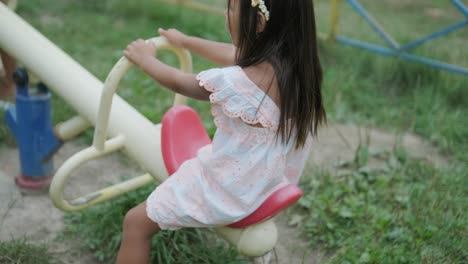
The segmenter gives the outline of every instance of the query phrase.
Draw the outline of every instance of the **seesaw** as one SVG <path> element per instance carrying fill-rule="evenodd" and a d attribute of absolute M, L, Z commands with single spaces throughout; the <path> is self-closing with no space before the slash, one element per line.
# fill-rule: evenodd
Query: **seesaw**
<path fill-rule="evenodd" d="M 197 115 L 191 108 L 183 105 L 185 98 L 180 95 L 175 95 L 174 107 L 167 111 L 161 124 L 154 124 L 118 96 L 114 94 L 123 75 L 132 66 L 125 58 L 121 58 L 112 70 L 103 84 L 57 47 L 19 17 L 0 3 L 0 46 L 22 63 L 77 111 L 80 114 L 56 128 L 55 134 L 64 141 L 78 134 L 94 124 L 95 130 L 93 145 L 75 154 L 62 164 L 54 176 L 50 189 L 50 196 L 57 208 L 67 211 L 79 210 L 113 198 L 148 184 L 154 181 L 162 182 L 186 160 L 194 156 L 198 148 L 211 142 Z M 300 189 L 293 185 L 289 185 L 273 194 L 254 212 L 248 217 L 230 225 L 215 228 L 216 232 L 246 256 L 261 256 L 273 249 L 278 238 L 277 230 L 272 218 L 276 214 L 299 199 L 301 194 Z M 104 156 L 116 151 L 121 151 L 137 162 L 148 173 L 114 185 L 71 200 L 64 199 L 63 190 L 71 173 L 88 161 Z M 191 72 L 191 58 L 188 51 L 172 47 L 162 38 L 151 39 L 159 51 L 165 49 L 174 52 L 180 61 L 182 71 Z"/>
<path fill-rule="evenodd" d="M 93 145 L 73 156 L 60 167 L 55 176 L 51 186 L 50 192 L 55 205 L 64 210 L 78 210 L 109 199 L 128 191 L 146 184 L 152 180 L 151 176 L 147 174 L 84 196 L 70 201 L 64 200 L 62 196 L 63 189 L 70 174 L 81 165 L 86 162 L 121 149 L 124 145 L 126 140 L 125 134 L 119 134 L 110 139 L 106 140 L 113 96 L 123 75 L 132 64 L 125 58 L 121 58 L 114 67 L 104 83 L 95 131 Z M 271 250 L 277 242 L 277 230 L 271 218 L 285 208 L 289 206 L 299 199 L 302 193 L 298 187 L 292 184 L 286 186 L 272 194 L 258 209 L 244 219 L 230 225 L 214 228 L 220 235 L 236 247 L 242 254 L 250 256 L 260 256 Z M 158 150 L 162 152 L 162 159 L 169 175 L 173 174 L 185 160 L 195 157 L 198 149 L 210 143 L 210 139 L 203 126 L 196 112 L 188 106 L 180 105 L 184 100 L 180 95 L 176 95 L 175 104 L 164 116 L 161 124 L 154 126 L 161 130 L 161 143 Z M 149 40 L 153 42 L 158 50 L 165 49 L 173 50 L 181 61 L 181 65 L 188 65 L 189 56 L 187 51 L 171 47 L 164 38 L 156 38 Z M 164 178 L 154 175 L 157 181 L 162 182 Z"/>

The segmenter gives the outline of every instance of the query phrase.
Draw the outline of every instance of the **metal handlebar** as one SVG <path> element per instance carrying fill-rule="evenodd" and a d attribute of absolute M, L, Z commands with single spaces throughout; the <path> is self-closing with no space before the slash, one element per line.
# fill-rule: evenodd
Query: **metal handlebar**
<path fill-rule="evenodd" d="M 132 64 L 123 56 L 112 69 L 105 82 L 104 88 L 102 93 L 94 137 L 93 146 L 102 151 L 104 147 L 104 143 L 106 138 L 109 120 L 109 116 L 113 97 L 121 79 Z M 185 72 L 190 72 L 192 68 L 192 63 L 190 53 L 186 50 L 170 46 L 167 40 L 162 37 L 158 37 L 147 40 L 153 42 L 157 50 L 164 49 L 173 51 L 180 61 L 181 70 Z M 185 104 L 186 98 L 180 94 L 176 94 L 174 104 Z"/>
<path fill-rule="evenodd" d="M 120 134 L 113 138 L 106 141 L 108 131 L 109 119 L 113 97 L 123 76 L 132 65 L 124 56 L 115 65 L 109 74 L 106 80 L 102 91 L 97 120 L 94 134 L 93 145 L 77 153 L 70 158 L 58 169 L 50 186 L 50 196 L 55 206 L 60 209 L 67 211 L 74 211 L 83 209 L 95 204 L 102 202 L 149 184 L 154 178 L 148 173 L 143 175 L 108 187 L 72 200 L 66 200 L 63 196 L 64 187 L 71 173 L 86 162 L 117 151 L 125 147 L 125 135 Z M 153 42 L 157 50 L 169 50 L 175 53 L 179 60 L 181 70 L 185 72 L 192 72 L 192 62 L 190 54 L 187 50 L 171 46 L 165 38 L 161 37 L 157 37 L 147 40 Z M 184 104 L 187 98 L 177 93 L 173 104 Z"/>

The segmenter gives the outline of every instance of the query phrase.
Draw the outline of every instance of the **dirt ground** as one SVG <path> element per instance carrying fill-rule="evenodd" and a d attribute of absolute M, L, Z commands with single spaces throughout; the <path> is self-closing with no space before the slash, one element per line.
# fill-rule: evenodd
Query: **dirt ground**
<path fill-rule="evenodd" d="M 50 251 L 65 263 L 80 264 L 91 264 L 98 263 L 89 252 L 80 250 L 80 241 L 57 241 L 56 237 L 64 227 L 62 212 L 54 207 L 46 192 L 33 194 L 20 192 L 14 183 L 14 176 L 19 172 L 18 154 L 16 149 L 0 148 L 0 240 L 6 240 L 25 237 L 30 241 L 49 242 Z M 339 124 L 333 124 L 321 131 L 319 138 L 315 145 L 307 168 L 311 169 L 316 166 L 332 168 L 340 162 L 353 160 L 358 145 L 367 141 L 370 143 L 370 151 L 386 150 L 391 152 L 399 138 L 393 134 L 376 129 L 359 128 L 353 125 Z M 128 161 L 121 155 L 114 155 L 95 161 L 91 161 L 78 170 L 72 177 L 65 192 L 69 198 L 96 190 L 117 181 L 124 176 L 136 176 L 142 173 L 140 169 Z M 323 253 L 310 250 L 306 242 L 300 238 L 298 230 L 288 224 L 287 216 L 281 215 L 276 218 L 279 231 L 279 239 L 276 249 L 278 257 L 278 263 L 285 264 L 308 263 L 320 263 L 323 257 Z M 401 136 L 401 142 L 409 154 L 414 157 L 426 159 L 441 167 L 448 162 L 446 158 L 442 157 L 434 147 L 417 136 L 408 134 Z M 86 147 L 75 142 L 69 142 L 64 145 L 56 155 L 54 159 L 55 166 L 59 167 L 66 159 L 78 151 Z M 386 165 L 383 161 L 374 158 L 369 161 L 369 166 L 372 170 Z"/>

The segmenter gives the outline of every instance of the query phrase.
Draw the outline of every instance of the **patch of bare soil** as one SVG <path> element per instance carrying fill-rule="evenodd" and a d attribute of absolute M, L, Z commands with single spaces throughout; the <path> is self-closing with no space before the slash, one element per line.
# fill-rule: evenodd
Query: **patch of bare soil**
<path fill-rule="evenodd" d="M 20 192 L 14 183 L 14 176 L 19 172 L 18 154 L 16 149 L 0 148 L 0 240 L 6 240 L 25 237 L 32 242 L 47 242 L 51 252 L 65 263 L 84 264 L 100 263 L 88 252 L 83 251 L 79 241 L 60 240 L 56 239 L 64 227 L 63 218 L 63 212 L 54 207 L 47 193 L 41 193 L 33 194 Z M 368 143 L 370 152 L 375 151 L 386 151 L 391 152 L 397 144 L 403 145 L 409 155 L 416 158 L 425 159 L 438 166 L 442 166 L 448 162 L 447 158 L 441 156 L 433 146 L 417 136 L 409 134 L 397 136 L 377 129 L 365 129 L 351 125 L 335 124 L 321 130 L 319 137 L 314 146 L 309 163 L 311 165 L 332 168 L 337 164 L 354 159 L 357 146 Z M 112 155 L 96 161 L 89 162 L 72 175 L 65 192 L 70 197 L 75 197 L 80 194 L 85 194 L 119 181 L 124 177 L 130 177 L 140 175 L 141 171 L 138 167 L 120 155 Z M 276 249 L 279 264 L 311 263 L 321 263 L 324 253 L 312 250 L 307 242 L 303 240 L 295 227 L 288 225 L 288 217 L 284 213 L 276 218 L 279 231 L 279 239 Z M 66 159 L 85 147 L 71 142 L 64 145 L 55 157 L 56 168 L 63 163 Z M 387 165 L 377 157 L 369 159 L 368 168 L 377 169 Z"/>
<path fill-rule="evenodd" d="M 379 129 L 359 127 L 351 124 L 334 124 L 319 130 L 319 137 L 314 146 L 311 155 L 310 162 L 314 165 L 329 167 L 333 167 L 343 162 L 352 161 L 355 157 L 357 148 L 360 146 L 367 146 L 369 153 L 391 153 L 397 148 L 403 148 L 411 158 L 426 160 L 436 166 L 443 166 L 448 163 L 448 158 L 441 155 L 437 149 L 431 144 L 419 136 L 412 134 L 393 134 Z M 379 155 L 371 155 L 368 166 L 371 169 L 380 169 L 386 165 L 379 157 Z"/>

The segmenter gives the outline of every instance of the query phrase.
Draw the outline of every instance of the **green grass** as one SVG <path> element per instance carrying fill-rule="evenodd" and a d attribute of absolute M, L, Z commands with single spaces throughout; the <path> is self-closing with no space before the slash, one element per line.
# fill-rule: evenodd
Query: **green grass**
<path fill-rule="evenodd" d="M 312 247 L 327 251 L 330 263 L 466 263 L 468 243 L 468 199 L 468 127 L 466 120 L 468 113 L 468 77 L 436 70 L 423 65 L 380 56 L 366 51 L 321 42 L 320 48 L 325 74 L 323 91 L 329 118 L 333 122 L 347 122 L 365 126 L 375 126 L 396 134 L 408 132 L 416 133 L 437 146 L 451 162 L 446 168 L 435 168 L 431 164 L 409 158 L 403 146 L 384 156 L 388 163 L 387 170 L 371 171 L 365 169 L 369 154 L 365 145 L 360 147 L 346 174 L 325 169 L 309 168 L 300 182 L 305 194 L 292 211 L 302 217 L 300 228 Z M 211 39 L 225 41 L 230 40 L 224 29 L 224 18 L 183 9 L 150 0 L 128 1 L 69 1 L 35 0 L 21 2 L 17 12 L 101 80 L 105 78 L 108 72 L 121 55 L 122 49 L 134 38 L 148 38 L 154 36 L 158 27 L 175 27 L 189 34 Z M 363 5 L 369 9 L 398 41 L 408 42 L 464 18 L 446 1 L 381 1 L 362 0 Z M 142 190 L 109 203 L 66 216 L 68 234 L 78 234 L 99 259 L 107 261 L 114 259 L 119 240 L 121 220 L 127 209 L 144 199 L 149 190 Z M 162 263 L 205 263 L 189 259 L 201 257 L 209 263 L 236 263 L 245 261 L 230 249 L 217 242 L 207 245 L 203 242 L 212 234 L 196 230 L 186 230 L 175 232 L 163 232 L 154 239 L 153 258 L 162 257 Z M 135 69 L 128 73 L 118 93 L 152 121 L 158 122 L 164 112 L 171 105 L 172 95 Z M 436 41 L 428 43 L 417 49 L 415 53 L 468 67 L 468 52 L 464 46 L 468 39 L 468 27 Z M 340 33 L 376 43 L 382 43 L 363 21 L 345 4 L 341 10 Z M 62 100 L 54 98 L 54 122 L 64 121 L 74 113 Z M 327 31 L 329 0 L 319 0 L 317 4 L 318 27 L 323 31 Z M 214 130 L 208 104 L 189 101 L 199 112 L 207 129 Z M 196 72 L 214 66 L 194 55 L 194 68 Z M 0 125 L 0 142 L 13 142 L 5 127 Z M 434 18 L 427 14 L 432 7 L 443 11 L 442 17 Z M 174 57 L 166 53 L 161 56 L 164 61 L 176 65 Z"/>
<path fill-rule="evenodd" d="M 29 243 L 24 239 L 18 239 L 20 240 L 4 241 L 0 241 L 0 263 L 5 264 L 21 264 L 19 263 L 28 264 L 59 264 L 60 262 L 56 260 L 49 254 L 47 250 L 47 246 L 43 244 L 38 245 Z"/>
<path fill-rule="evenodd" d="M 66 214 L 65 219 L 67 227 L 65 231 L 64 236 L 72 239 L 77 238 L 83 241 L 88 248 L 92 250 L 97 259 L 105 263 L 114 263 L 120 243 L 122 232 L 121 224 L 125 213 L 130 209 L 145 199 L 151 191 L 153 187 L 148 187 L 129 194 L 107 203 L 90 208 L 79 212 Z M 218 263 L 237 264 L 248 263 L 234 249 L 228 246 L 215 235 L 208 230 L 194 229 L 183 229 L 176 231 L 161 231 L 153 238 L 152 245 L 153 250 L 151 258 L 153 263 L 168 264 L 190 263 L 205 264 L 214 264 Z"/>
<path fill-rule="evenodd" d="M 301 228 L 312 247 L 322 247 L 332 253 L 330 263 L 462 263 L 467 260 L 468 254 L 465 250 L 468 246 L 466 218 L 466 206 L 468 198 L 466 171 L 456 167 L 437 169 L 425 162 L 399 158 L 392 154 L 387 157 L 387 162 L 392 165 L 388 171 L 370 171 L 356 169 L 351 172 L 337 176 L 329 171 L 314 167 L 314 177 L 303 177 L 301 185 L 305 195 L 293 209 L 302 218 Z"/>

